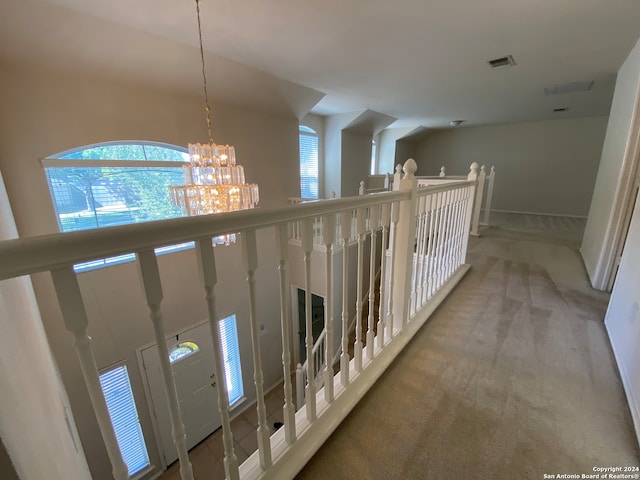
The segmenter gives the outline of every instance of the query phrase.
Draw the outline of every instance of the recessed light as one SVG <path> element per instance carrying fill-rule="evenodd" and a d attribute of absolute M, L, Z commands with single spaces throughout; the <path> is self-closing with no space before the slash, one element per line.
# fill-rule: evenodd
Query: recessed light
<path fill-rule="evenodd" d="M 488 61 L 489 65 L 494 69 L 505 67 L 509 67 L 517 65 L 511 54 L 507 56 L 498 58 Z"/>
<path fill-rule="evenodd" d="M 457 127 L 465 121 L 463 120 L 451 120 L 453 121 L 449 121 L 449 125 L 453 127 Z"/>

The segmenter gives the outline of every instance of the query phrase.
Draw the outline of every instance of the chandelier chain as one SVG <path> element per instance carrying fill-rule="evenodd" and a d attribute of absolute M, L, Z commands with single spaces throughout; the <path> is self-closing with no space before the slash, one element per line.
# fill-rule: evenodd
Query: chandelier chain
<path fill-rule="evenodd" d="M 209 142 L 213 146 L 211 111 L 208 98 L 207 82 L 205 64 L 203 44 L 202 35 L 201 23 L 200 10 L 199 6 L 200 0 L 195 0 L 198 26 L 199 42 L 202 68 L 203 84 L 204 95 L 207 126 Z"/>

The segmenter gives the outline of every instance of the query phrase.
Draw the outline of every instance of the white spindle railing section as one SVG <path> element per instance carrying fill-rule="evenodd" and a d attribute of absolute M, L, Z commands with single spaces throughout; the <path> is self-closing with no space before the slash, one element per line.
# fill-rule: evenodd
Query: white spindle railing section
<path fill-rule="evenodd" d="M 454 183 L 418 188 L 412 159 L 405 164 L 403 179 L 397 174 L 392 192 L 300 204 L 272 209 L 260 209 L 13 240 L 0 242 L 0 280 L 45 271 L 50 271 L 67 328 L 73 335 L 76 352 L 111 463 L 114 479 L 123 480 L 128 477 L 108 414 L 87 329 L 88 321 L 73 264 L 129 253 L 136 253 L 152 327 L 158 347 L 162 374 L 183 480 L 192 480 L 193 474 L 186 449 L 185 433 L 167 350 L 162 307 L 162 280 L 153 248 L 194 240 L 214 350 L 214 381 L 218 387 L 218 400 L 223 432 L 225 478 L 230 479 L 293 478 L 401 351 L 469 268 L 464 262 L 473 208 L 476 177 Z M 215 305 L 216 267 L 212 238 L 234 232 L 239 234 L 246 273 L 257 417 L 258 450 L 239 466 L 234 446 Z M 282 397 L 284 427 L 269 435 L 264 395 L 260 331 L 260 307 L 257 303 L 256 271 L 260 268 L 277 268 L 280 285 L 283 384 Z M 292 302 L 288 274 L 290 225 L 299 227 L 306 291 L 306 378 L 302 382 L 305 407 L 296 409 L 293 398 L 291 345 L 295 334 L 289 310 Z M 313 344 L 311 317 L 311 256 L 318 227 L 326 257 L 325 328 L 320 340 Z M 259 259 L 255 232 L 265 229 L 275 235 L 275 259 Z M 355 341 L 350 345 L 348 324 L 354 310 L 356 314 Z M 341 250 L 343 254 L 342 268 L 333 269 L 332 256 Z M 374 276 L 380 271 L 380 303 L 376 305 Z M 363 318 L 363 292 L 368 288 L 369 315 Z M 357 272 L 351 271 L 350 254 L 357 254 Z M 334 366 L 334 345 L 340 345 L 339 362 Z M 334 294 L 334 281 L 341 277 L 342 288 Z M 341 305 L 341 315 L 334 315 L 334 305 Z M 363 320 L 367 331 L 363 339 Z"/>
<path fill-rule="evenodd" d="M 300 408 L 305 404 L 305 390 L 308 380 L 308 366 L 311 365 L 315 384 L 314 387 L 316 390 L 322 387 L 325 383 L 325 369 L 329 364 L 326 360 L 326 355 L 327 343 L 326 328 L 320 334 L 314 344 L 312 350 L 311 363 L 308 357 L 303 364 L 298 364 L 296 371 L 296 377 L 297 407 Z"/>

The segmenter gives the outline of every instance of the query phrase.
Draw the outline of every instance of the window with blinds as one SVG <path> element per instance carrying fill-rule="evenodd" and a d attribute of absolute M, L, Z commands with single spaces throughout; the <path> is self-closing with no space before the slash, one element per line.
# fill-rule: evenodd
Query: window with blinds
<path fill-rule="evenodd" d="M 241 400 L 244 396 L 241 365 L 236 322 L 236 315 L 233 314 L 219 321 L 219 328 L 222 347 L 222 353 L 224 362 L 225 376 L 228 391 L 229 403 L 231 406 Z"/>
<path fill-rule="evenodd" d="M 122 457 L 128 469 L 129 476 L 133 476 L 150 465 L 147 449 L 142 432 L 134 399 L 129 380 L 127 369 L 125 365 L 121 365 L 100 374 L 100 382 Z"/>
<path fill-rule="evenodd" d="M 314 130 L 304 125 L 300 125 L 299 130 L 300 169 L 301 198 L 318 199 L 319 185 L 318 179 L 319 175 L 318 160 L 318 135 Z"/>
<path fill-rule="evenodd" d="M 376 165 L 377 151 L 377 147 L 375 139 L 373 140 L 372 141 L 372 146 L 371 163 L 370 174 L 375 176 L 376 172 Z"/>
<path fill-rule="evenodd" d="M 59 226 L 61 232 L 75 231 L 174 218 L 182 216 L 181 210 L 170 202 L 168 185 L 182 185 L 184 181 L 182 168 L 190 158 L 184 148 L 166 144 L 140 141 L 135 142 L 109 142 L 81 147 L 46 158 L 42 160 Z M 133 253 L 74 265 L 74 269 L 78 272 L 135 260 Z M 193 247 L 193 242 L 157 248 L 157 255 Z"/>

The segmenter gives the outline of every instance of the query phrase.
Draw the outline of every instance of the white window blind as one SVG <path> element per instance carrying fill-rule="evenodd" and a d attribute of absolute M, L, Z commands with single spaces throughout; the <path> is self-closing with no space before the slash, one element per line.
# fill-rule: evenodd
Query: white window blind
<path fill-rule="evenodd" d="M 149 466 L 149 458 L 141 428 L 135 403 L 129 380 L 127 369 L 125 365 L 121 365 L 100 375 L 100 381 L 122 457 L 128 469 L 129 477 Z"/>
<path fill-rule="evenodd" d="M 238 341 L 236 318 L 235 313 L 223 319 L 219 323 L 219 328 L 222 346 L 225 374 L 229 400 L 229 404 L 232 405 L 242 399 L 244 395 L 242 380 L 242 374 Z"/>
<path fill-rule="evenodd" d="M 318 135 L 314 130 L 308 127 L 301 125 L 299 129 L 300 170 L 300 175 L 301 197 L 314 199 L 318 199 L 318 178 L 319 174 L 318 163 Z"/>

